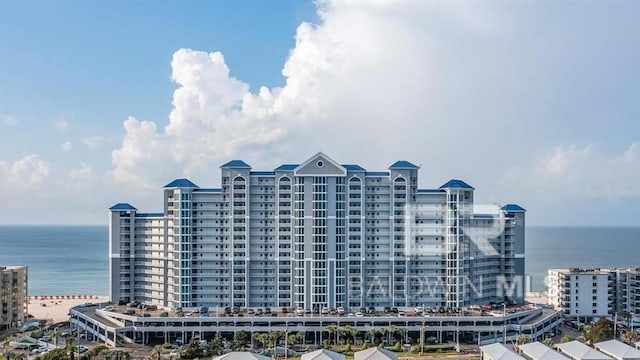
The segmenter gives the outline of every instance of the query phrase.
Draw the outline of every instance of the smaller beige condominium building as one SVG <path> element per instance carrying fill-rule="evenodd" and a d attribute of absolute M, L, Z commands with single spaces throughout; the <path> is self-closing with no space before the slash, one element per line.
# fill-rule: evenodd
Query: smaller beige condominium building
<path fill-rule="evenodd" d="M 15 327 L 20 325 L 26 320 L 28 315 L 27 285 L 27 266 L 0 266 L 0 330 Z"/>

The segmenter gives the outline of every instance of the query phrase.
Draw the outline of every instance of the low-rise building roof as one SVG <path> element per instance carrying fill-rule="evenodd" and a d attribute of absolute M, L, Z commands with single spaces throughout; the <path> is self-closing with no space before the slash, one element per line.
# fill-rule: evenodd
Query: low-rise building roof
<path fill-rule="evenodd" d="M 556 346 L 562 353 L 571 358 L 575 360 L 612 360 L 612 358 L 590 347 L 579 341 L 575 340 L 570 342 L 558 344 Z"/>
<path fill-rule="evenodd" d="M 250 352 L 245 351 L 243 352 L 232 352 L 213 358 L 213 360 L 271 360 L 273 358 L 262 355 Z"/>
<path fill-rule="evenodd" d="M 354 355 L 354 360 L 398 360 L 398 355 L 394 352 L 376 347 L 373 347 L 368 349 L 355 352 Z"/>
<path fill-rule="evenodd" d="M 519 355 L 505 345 L 501 343 L 492 343 L 494 344 L 485 345 L 480 347 L 482 354 L 482 359 L 499 360 L 526 360 L 525 358 Z"/>
<path fill-rule="evenodd" d="M 620 360 L 633 360 L 640 359 L 640 350 L 634 348 L 618 340 L 610 340 L 601 342 L 594 344 L 594 347 L 601 352 L 614 358 Z"/>
<path fill-rule="evenodd" d="M 325 349 L 320 349 L 301 355 L 300 360 L 345 360 L 345 355 L 332 351 Z"/>
<path fill-rule="evenodd" d="M 554 350 L 548 346 L 540 342 L 534 342 L 530 343 L 524 344 L 518 346 L 519 350 L 528 358 L 532 360 L 569 360 L 569 358 L 562 354 Z"/>

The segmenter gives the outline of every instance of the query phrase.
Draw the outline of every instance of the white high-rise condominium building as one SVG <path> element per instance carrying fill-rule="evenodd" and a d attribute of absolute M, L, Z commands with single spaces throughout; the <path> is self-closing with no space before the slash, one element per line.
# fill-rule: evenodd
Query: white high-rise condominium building
<path fill-rule="evenodd" d="M 221 166 L 221 188 L 202 188 L 187 179 L 174 180 L 163 188 L 164 210 L 158 213 L 140 213 L 130 204 L 120 203 L 110 208 L 110 296 L 112 301 L 142 301 L 171 308 L 210 307 L 285 307 L 297 309 L 426 306 L 452 308 L 508 300 L 523 302 L 525 210 L 513 203 L 484 214 L 474 213 L 474 188 L 459 180 L 450 180 L 437 189 L 419 189 L 418 184 L 418 167 L 407 161 L 397 161 L 385 171 L 369 171 L 358 165 L 341 165 L 320 152 L 301 164 L 285 164 L 269 171 L 254 171 L 242 160 L 233 160 Z"/>
<path fill-rule="evenodd" d="M 616 300 L 615 287 L 616 273 L 607 269 L 596 268 L 588 269 L 568 268 L 570 269 L 548 269 L 548 303 L 558 310 L 563 310 L 566 317 L 589 319 L 608 316 L 614 313 Z"/>
<path fill-rule="evenodd" d="M 548 269 L 548 303 L 558 310 L 563 310 L 565 317 L 576 319 L 590 320 L 601 317 L 613 317 L 616 313 L 623 316 L 627 314 L 640 315 L 640 268 L 629 267 L 631 268 L 587 268 Z"/>

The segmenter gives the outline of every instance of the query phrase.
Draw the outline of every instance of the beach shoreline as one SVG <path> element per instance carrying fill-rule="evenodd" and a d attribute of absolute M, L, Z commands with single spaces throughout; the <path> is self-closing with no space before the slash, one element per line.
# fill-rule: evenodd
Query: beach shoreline
<path fill-rule="evenodd" d="M 101 303 L 109 301 L 108 297 L 103 295 L 33 295 L 28 297 L 28 313 L 33 316 L 33 319 L 40 320 L 44 320 L 48 323 L 56 323 L 68 321 L 69 319 L 68 313 L 70 308 L 87 303 Z"/>

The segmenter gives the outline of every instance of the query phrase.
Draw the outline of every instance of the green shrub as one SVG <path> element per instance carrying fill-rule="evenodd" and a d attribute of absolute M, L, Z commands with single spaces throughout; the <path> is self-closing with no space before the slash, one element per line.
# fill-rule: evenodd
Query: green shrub
<path fill-rule="evenodd" d="M 43 331 L 39 330 L 31 332 L 31 336 L 32 338 L 39 339 L 43 337 L 44 335 Z"/>
<path fill-rule="evenodd" d="M 161 345 L 162 347 L 162 348 L 166 349 L 170 349 L 172 346 L 172 344 L 168 342 L 166 342 Z"/>
<path fill-rule="evenodd" d="M 398 352 L 402 351 L 402 346 L 400 342 L 398 342 L 400 341 L 396 342 L 393 348 L 393 351 Z"/>

